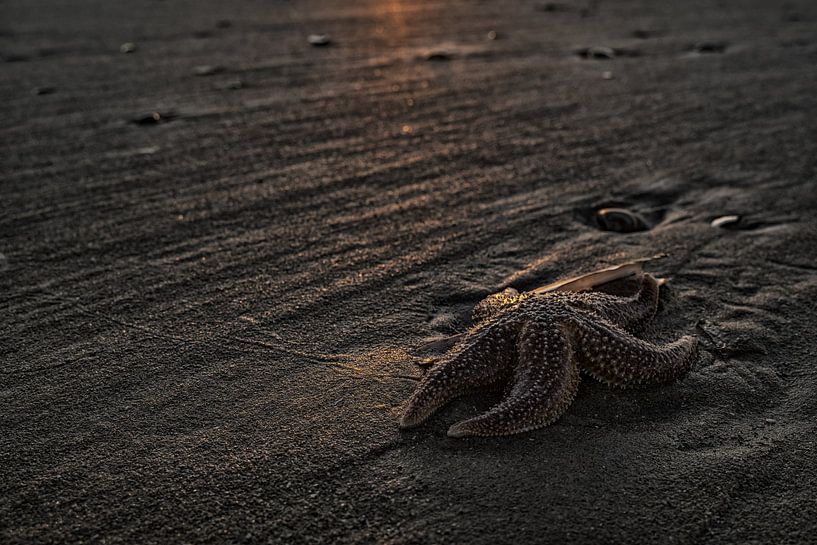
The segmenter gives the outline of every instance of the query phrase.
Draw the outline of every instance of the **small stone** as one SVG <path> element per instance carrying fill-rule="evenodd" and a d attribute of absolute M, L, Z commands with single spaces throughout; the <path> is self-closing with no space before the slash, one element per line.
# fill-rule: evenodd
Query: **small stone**
<path fill-rule="evenodd" d="M 594 47 L 590 47 L 580 51 L 580 55 L 587 59 L 604 60 L 609 60 L 615 58 L 616 52 L 612 47 L 596 46 Z"/>
<path fill-rule="evenodd" d="M 637 29 L 632 32 L 632 36 L 638 39 L 647 39 L 653 37 L 656 33 L 653 31 L 641 29 Z"/>
<path fill-rule="evenodd" d="M 161 113 L 156 111 L 132 119 L 131 122 L 138 125 L 148 126 L 153 125 L 157 125 L 169 121 L 176 116 L 171 113 Z"/>
<path fill-rule="evenodd" d="M 126 42 L 120 45 L 120 52 L 125 54 L 132 53 L 136 51 L 136 44 L 132 42 Z"/>
<path fill-rule="evenodd" d="M 770 418 L 766 418 L 765 421 L 768 424 L 774 424 L 777 422 L 776 419 Z"/>
<path fill-rule="evenodd" d="M 536 9 L 539 11 L 552 13 L 555 12 L 563 12 L 571 10 L 568 5 L 553 2 L 549 2 L 540 5 Z"/>
<path fill-rule="evenodd" d="M 613 79 L 613 73 L 610 71 L 604 71 L 602 74 L 602 79 L 606 80 L 610 80 Z"/>
<path fill-rule="evenodd" d="M 310 34 L 307 39 L 310 45 L 317 47 L 324 47 L 329 45 L 332 43 L 330 37 L 325 34 Z"/>
<path fill-rule="evenodd" d="M 32 90 L 32 94 L 37 95 L 47 95 L 52 94 L 56 92 L 56 87 L 50 86 L 44 86 L 40 87 L 36 87 Z"/>
<path fill-rule="evenodd" d="M 451 55 L 447 52 L 443 51 L 434 51 L 429 53 L 425 56 L 425 60 L 434 62 L 447 61 L 451 59 Z"/>
<path fill-rule="evenodd" d="M 201 66 L 196 66 L 193 70 L 194 75 L 199 76 L 207 76 L 219 73 L 225 70 L 221 66 L 206 65 L 199 65 Z"/>
<path fill-rule="evenodd" d="M 727 44 L 723 42 L 700 42 L 695 44 L 691 48 L 691 50 L 696 53 L 703 54 L 722 53 L 726 50 Z"/>
<path fill-rule="evenodd" d="M 496 31 L 492 30 L 487 33 L 487 38 L 492 41 L 497 39 L 498 36 Z"/>

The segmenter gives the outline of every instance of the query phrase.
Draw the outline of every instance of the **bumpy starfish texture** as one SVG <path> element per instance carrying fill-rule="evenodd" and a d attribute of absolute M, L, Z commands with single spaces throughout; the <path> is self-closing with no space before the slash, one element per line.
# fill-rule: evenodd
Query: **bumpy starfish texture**
<path fill-rule="evenodd" d="M 641 273 L 638 292 L 629 298 L 597 292 L 556 292 L 544 294 L 519 293 L 512 289 L 488 297 L 476 306 L 473 313 L 475 325 L 425 376 L 407 403 L 400 422 L 402 429 L 417 426 L 455 397 L 480 390 L 505 388 L 505 395 L 499 403 L 482 415 L 453 425 L 447 432 L 452 437 L 509 435 L 543 427 L 558 419 L 573 401 L 578 387 L 580 369 L 604 383 L 622 387 L 655 385 L 672 382 L 688 373 L 696 358 L 697 338 L 685 336 L 669 344 L 658 346 L 634 337 L 656 314 L 659 286 L 651 275 Z"/>

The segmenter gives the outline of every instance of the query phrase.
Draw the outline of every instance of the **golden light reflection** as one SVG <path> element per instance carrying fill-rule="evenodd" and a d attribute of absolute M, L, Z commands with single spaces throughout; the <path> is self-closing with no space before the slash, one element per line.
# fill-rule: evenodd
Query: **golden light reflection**
<path fill-rule="evenodd" d="M 407 15 L 410 13 L 406 6 L 408 2 L 404 0 L 386 0 L 374 2 L 373 10 L 376 17 L 380 22 L 376 30 L 377 33 L 380 34 L 395 45 L 403 43 L 407 35 L 408 27 Z"/>

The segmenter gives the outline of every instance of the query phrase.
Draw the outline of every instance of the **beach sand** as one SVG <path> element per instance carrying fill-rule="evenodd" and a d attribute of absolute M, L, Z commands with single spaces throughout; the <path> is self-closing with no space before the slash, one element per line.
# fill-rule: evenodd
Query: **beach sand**
<path fill-rule="evenodd" d="M 285 2 L 147 1 L 110 2 L 6 0 L 0 4 L 0 154 L 0 540 L 4 543 L 812 543 L 817 529 L 817 361 L 815 299 L 817 295 L 817 4 L 810 1 L 571 2 L 369 1 Z M 668 279 L 650 341 L 667 341 L 689 333 L 701 339 L 700 359 L 686 380 L 664 388 L 617 391 L 584 377 L 577 399 L 559 422 L 534 432 L 498 439 L 454 440 L 444 434 L 451 424 L 488 408 L 498 397 L 469 397 L 456 401 L 418 429 L 398 431 L 400 408 L 422 374 L 410 352 L 427 341 L 464 330 L 474 302 L 508 285 L 524 290 L 567 276 L 662 252 L 670 255 L 647 269 Z M 594 209 L 620 205 L 647 217 L 651 230 L 629 234 L 601 231 L 592 222 Z M 709 225 L 717 217 L 736 214 L 742 219 L 724 229 Z M 328 46 L 310 45 L 309 34 L 327 34 Z"/>

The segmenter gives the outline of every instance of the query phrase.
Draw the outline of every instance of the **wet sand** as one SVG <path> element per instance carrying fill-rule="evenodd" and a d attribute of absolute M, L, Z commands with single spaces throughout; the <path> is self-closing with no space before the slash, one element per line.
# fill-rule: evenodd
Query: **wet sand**
<path fill-rule="evenodd" d="M 61 2 L 17 0 L 0 3 L 0 146 L 0 540 L 5 543 L 445 543 L 809 543 L 817 529 L 816 381 L 817 206 L 817 6 L 810 1 L 577 2 L 242 2 Z M 670 387 L 640 391 L 614 390 L 585 378 L 567 415 L 549 428 L 505 439 L 453 440 L 444 435 L 449 425 L 488 407 L 496 397 L 464 397 L 416 430 L 397 430 L 398 411 L 422 374 L 406 351 L 434 338 L 464 330 L 474 302 L 508 285 L 523 289 L 610 264 L 662 252 L 671 254 L 650 270 L 669 279 L 651 341 L 695 334 L 702 340 L 700 359 L 687 379 Z M 651 219 L 652 230 L 628 234 L 599 231 L 588 218 L 594 208 L 627 206 Z M 710 220 L 731 213 L 743 218 L 729 229 L 711 227 Z M 329 34 L 329 46 L 310 46 L 309 34 Z"/>

